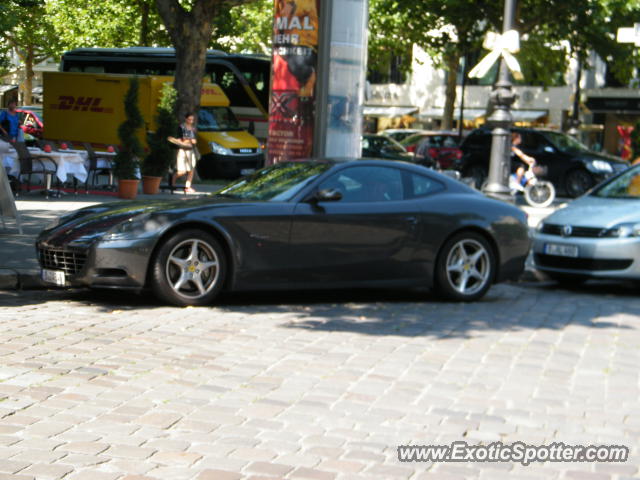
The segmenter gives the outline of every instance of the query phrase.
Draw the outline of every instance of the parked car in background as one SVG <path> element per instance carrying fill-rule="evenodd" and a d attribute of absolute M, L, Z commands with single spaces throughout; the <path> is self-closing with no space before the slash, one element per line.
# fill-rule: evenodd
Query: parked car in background
<path fill-rule="evenodd" d="M 459 146 L 459 135 L 455 132 L 433 131 L 425 131 L 408 136 L 400 142 L 410 153 L 414 153 L 416 163 L 443 169 L 453 168 L 454 162 L 462 157 L 462 152 Z"/>
<path fill-rule="evenodd" d="M 413 155 L 407 152 L 405 148 L 399 143 L 391 138 L 384 135 L 366 134 L 362 136 L 362 156 L 369 158 L 377 158 L 395 160 L 414 161 Z"/>
<path fill-rule="evenodd" d="M 407 137 L 424 131 L 420 129 L 387 129 L 380 132 L 379 133 L 386 136 L 390 137 L 399 142 L 400 142 Z"/>
<path fill-rule="evenodd" d="M 328 161 L 283 162 L 265 168 L 226 187 L 214 194 L 187 199 L 123 202 L 91 206 L 66 214 L 39 234 L 36 243 L 44 281 L 60 286 L 79 286 L 141 290 L 149 287 L 161 301 L 181 305 L 203 305 L 211 303 L 221 291 L 367 287 L 435 287 L 442 296 L 457 301 L 479 300 L 493 284 L 521 275 L 530 245 L 526 214 L 515 206 L 483 196 L 475 190 L 430 169 L 407 163 L 378 160 Z"/>
<path fill-rule="evenodd" d="M 538 227 L 534 237 L 533 251 L 536 268 L 560 282 L 574 282 L 594 278 L 621 278 L 640 279 L 640 165 L 636 165 L 601 184 L 587 195 L 575 200 L 546 218 Z"/>
<path fill-rule="evenodd" d="M 22 106 L 16 109 L 20 116 L 20 127 L 26 135 L 30 135 L 37 139 L 42 139 L 44 129 L 42 107 L 40 106 Z"/>
<path fill-rule="evenodd" d="M 25 141 L 28 141 L 42 138 L 44 125 L 43 124 L 42 106 L 21 106 L 16 109 L 16 111 L 19 115 L 19 125 L 25 135 Z"/>
<path fill-rule="evenodd" d="M 520 133 L 522 138 L 520 149 L 525 153 L 535 158 L 538 165 L 546 167 L 546 179 L 552 182 L 558 192 L 573 197 L 580 196 L 598 183 L 613 175 L 626 169 L 629 165 L 620 158 L 593 151 L 569 135 L 555 130 L 524 128 L 515 127 L 511 131 Z M 463 177 L 472 177 L 479 187 L 487 177 L 489 167 L 491 147 L 491 129 L 481 128 L 471 132 L 461 144 L 462 158 L 455 163 L 457 169 L 461 171 Z"/>

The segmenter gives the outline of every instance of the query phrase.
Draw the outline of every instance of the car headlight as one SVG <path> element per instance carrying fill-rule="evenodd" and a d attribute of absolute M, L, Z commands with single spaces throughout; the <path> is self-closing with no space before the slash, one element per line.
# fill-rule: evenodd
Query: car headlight
<path fill-rule="evenodd" d="M 591 171 L 602 173 L 613 173 L 613 168 L 609 162 L 602 160 L 592 160 L 588 163 L 588 167 Z"/>
<path fill-rule="evenodd" d="M 211 149 L 213 153 L 221 155 L 232 155 L 232 150 L 212 141 L 212 142 L 209 143 Z"/>
<path fill-rule="evenodd" d="M 623 223 L 617 225 L 602 232 L 601 236 L 604 237 L 622 238 L 635 237 L 640 237 L 640 223 Z"/>
<path fill-rule="evenodd" d="M 162 224 L 148 215 L 143 215 L 145 216 L 135 217 L 119 223 L 103 236 L 103 240 L 108 241 L 138 239 L 147 238 L 153 236 L 162 228 Z"/>

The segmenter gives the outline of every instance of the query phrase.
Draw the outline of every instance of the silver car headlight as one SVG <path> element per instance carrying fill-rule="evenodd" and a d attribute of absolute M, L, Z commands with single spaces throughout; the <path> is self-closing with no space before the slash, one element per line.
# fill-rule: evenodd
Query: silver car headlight
<path fill-rule="evenodd" d="M 232 150 L 217 143 L 213 141 L 209 143 L 211 149 L 213 153 L 220 155 L 231 155 L 233 154 Z"/>
<path fill-rule="evenodd" d="M 615 226 L 604 231 L 601 235 L 602 237 L 619 238 L 640 237 L 640 223 L 623 223 Z"/>
<path fill-rule="evenodd" d="M 595 172 L 602 173 L 613 173 L 613 168 L 609 162 L 602 160 L 591 160 L 587 165 L 590 170 Z"/>
<path fill-rule="evenodd" d="M 127 240 L 148 238 L 156 234 L 162 228 L 162 224 L 148 215 L 142 215 L 144 216 L 135 217 L 123 222 L 119 223 L 103 236 L 103 240 L 106 241 Z"/>

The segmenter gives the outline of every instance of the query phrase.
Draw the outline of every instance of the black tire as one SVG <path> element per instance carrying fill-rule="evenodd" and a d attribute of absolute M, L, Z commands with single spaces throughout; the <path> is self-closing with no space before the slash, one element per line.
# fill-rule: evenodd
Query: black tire
<path fill-rule="evenodd" d="M 582 168 L 578 168 L 570 171 L 566 175 L 564 184 L 567 195 L 573 198 L 580 196 L 590 189 L 595 183 L 592 175 L 586 170 Z"/>
<path fill-rule="evenodd" d="M 482 185 L 486 181 L 488 176 L 488 172 L 486 168 L 480 165 L 472 165 L 464 171 L 463 177 L 468 177 L 474 179 L 475 189 L 481 189 Z"/>
<path fill-rule="evenodd" d="M 529 205 L 540 208 L 547 207 L 552 204 L 556 197 L 555 187 L 549 181 L 537 181 L 535 184 L 526 186 L 524 190 L 524 198 Z"/>
<path fill-rule="evenodd" d="M 478 300 L 486 294 L 494 280 L 496 267 L 495 255 L 489 242 L 480 234 L 473 232 L 462 232 L 453 236 L 444 244 L 439 253 L 435 269 L 435 286 L 438 292 L 447 299 L 455 301 L 471 301 Z"/>
<path fill-rule="evenodd" d="M 196 169 L 199 177 L 204 180 L 213 180 L 218 178 L 218 174 L 215 159 L 212 155 L 203 155 L 196 165 Z"/>
<path fill-rule="evenodd" d="M 152 260 L 151 267 L 151 286 L 154 293 L 159 300 L 179 306 L 196 305 L 209 305 L 220 292 L 225 282 L 227 267 L 227 259 L 224 251 L 214 236 L 207 232 L 195 228 L 178 232 L 163 241 Z"/>

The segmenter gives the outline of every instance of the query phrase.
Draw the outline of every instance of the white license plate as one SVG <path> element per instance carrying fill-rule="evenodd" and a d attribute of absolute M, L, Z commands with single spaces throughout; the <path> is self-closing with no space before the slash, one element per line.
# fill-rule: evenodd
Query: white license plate
<path fill-rule="evenodd" d="M 62 271 L 54 270 L 42 269 L 41 273 L 41 277 L 44 282 L 55 284 L 57 286 L 65 286 L 65 273 Z"/>
<path fill-rule="evenodd" d="M 247 168 L 249 169 L 241 169 L 240 174 L 243 175 L 247 175 L 251 174 L 255 172 L 255 169 L 251 168 Z"/>
<path fill-rule="evenodd" d="M 555 244 L 551 243 L 546 243 L 544 246 L 544 253 L 551 255 L 561 256 L 568 257 L 578 257 L 578 247 L 574 245 Z"/>

